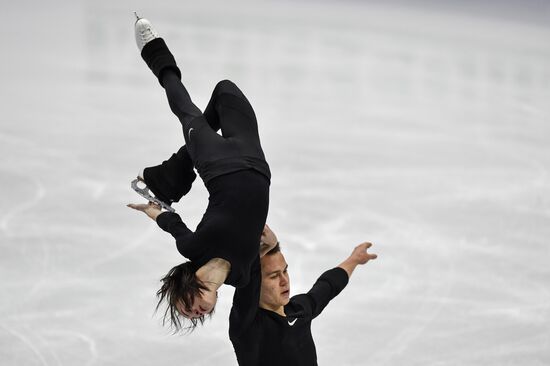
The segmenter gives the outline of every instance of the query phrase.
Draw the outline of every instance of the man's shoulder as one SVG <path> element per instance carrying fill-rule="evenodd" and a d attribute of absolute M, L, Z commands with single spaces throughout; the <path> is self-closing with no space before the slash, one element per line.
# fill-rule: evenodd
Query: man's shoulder
<path fill-rule="evenodd" d="M 288 304 L 284 307 L 287 317 L 292 318 L 306 318 L 311 316 L 311 312 L 308 310 L 311 309 L 310 304 L 311 300 L 308 294 L 302 293 L 303 294 L 298 294 L 291 297 Z"/>

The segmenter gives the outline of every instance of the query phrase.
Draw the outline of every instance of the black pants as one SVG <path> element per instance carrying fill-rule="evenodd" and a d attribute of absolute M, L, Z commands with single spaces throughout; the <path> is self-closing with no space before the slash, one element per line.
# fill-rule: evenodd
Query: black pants
<path fill-rule="evenodd" d="M 175 72 L 168 70 L 162 74 L 162 84 L 165 89 L 170 107 L 181 123 L 186 144 L 179 149 L 172 157 L 159 166 L 158 174 L 162 175 L 165 179 L 173 181 L 171 186 L 190 186 L 195 174 L 181 174 L 194 166 L 207 186 L 209 181 L 218 176 L 241 170 L 252 169 L 257 171 L 270 179 L 270 171 L 260 144 L 257 122 L 252 106 L 242 92 L 233 82 L 226 80 L 220 81 L 214 89 L 210 100 L 203 114 L 193 102 L 186 89 Z M 178 177 L 179 182 L 173 182 L 174 177 Z M 216 132 L 221 129 L 221 136 Z M 161 176 L 154 180 L 162 180 Z"/>

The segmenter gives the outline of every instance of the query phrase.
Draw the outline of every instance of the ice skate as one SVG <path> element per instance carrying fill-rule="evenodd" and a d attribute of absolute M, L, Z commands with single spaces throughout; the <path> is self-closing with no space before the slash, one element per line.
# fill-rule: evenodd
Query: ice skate
<path fill-rule="evenodd" d="M 161 38 L 148 20 L 140 17 L 134 12 L 136 17 L 135 28 L 135 35 L 136 43 L 143 59 L 162 85 L 162 73 L 169 69 L 176 73 L 181 80 L 181 73 L 173 56 L 166 44 L 163 38 Z"/>
<path fill-rule="evenodd" d="M 138 16 L 137 12 L 134 13 L 136 17 L 135 28 L 135 35 L 136 43 L 140 52 L 142 51 L 144 46 L 151 41 L 159 37 L 159 35 L 152 26 L 150 22 L 146 19 L 142 18 Z"/>
<path fill-rule="evenodd" d="M 175 212 L 175 209 L 171 207 L 169 203 L 167 203 L 153 195 L 143 178 L 143 172 L 134 179 L 131 183 L 131 187 L 141 196 L 151 202 L 153 202 L 159 205 L 164 209 L 170 212 Z"/>

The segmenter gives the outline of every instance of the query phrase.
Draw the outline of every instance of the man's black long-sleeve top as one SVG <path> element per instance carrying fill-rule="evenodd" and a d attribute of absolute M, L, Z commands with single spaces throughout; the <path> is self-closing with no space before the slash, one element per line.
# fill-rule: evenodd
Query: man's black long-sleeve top
<path fill-rule="evenodd" d="M 240 366 L 270 366 L 317 365 L 317 358 L 315 346 L 311 332 L 311 321 L 322 312 L 325 307 L 347 284 L 349 279 L 345 270 L 339 267 L 323 272 L 309 292 L 292 297 L 284 308 L 286 317 L 282 316 L 277 313 L 259 307 L 259 302 L 261 283 L 261 271 L 259 259 L 254 262 L 249 285 L 235 290 L 230 317 L 229 334 Z"/>

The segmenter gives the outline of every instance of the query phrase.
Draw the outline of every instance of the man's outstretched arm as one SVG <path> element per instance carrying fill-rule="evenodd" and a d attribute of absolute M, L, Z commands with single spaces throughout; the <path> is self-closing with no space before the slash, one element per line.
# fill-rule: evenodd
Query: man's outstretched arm
<path fill-rule="evenodd" d="M 338 266 L 325 272 L 321 275 L 308 293 L 294 297 L 295 302 L 301 304 L 303 311 L 310 314 L 313 319 L 319 315 L 329 302 L 343 290 L 347 284 L 350 277 L 356 267 L 366 263 L 370 260 L 377 258 L 377 255 L 366 252 L 373 244 L 366 242 L 355 247 L 351 255 Z"/>
<path fill-rule="evenodd" d="M 373 244 L 369 242 L 365 242 L 355 247 L 351 255 L 343 262 L 338 266 L 346 271 L 350 278 L 352 274 L 357 265 L 361 265 L 365 264 L 370 260 L 376 259 L 378 255 L 368 253 L 367 251 Z"/>

